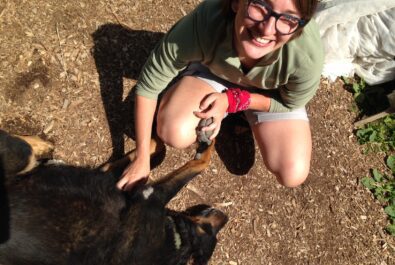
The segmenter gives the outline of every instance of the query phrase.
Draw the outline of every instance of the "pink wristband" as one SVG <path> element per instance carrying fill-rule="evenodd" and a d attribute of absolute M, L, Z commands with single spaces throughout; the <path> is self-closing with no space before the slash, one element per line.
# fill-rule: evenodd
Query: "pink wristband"
<path fill-rule="evenodd" d="M 229 113 L 233 113 L 241 111 L 248 109 L 249 106 L 251 101 L 250 94 L 248 91 L 242 90 L 238 88 L 230 88 L 225 92 L 227 95 L 228 99 L 228 103 L 229 105 L 227 111 Z"/>

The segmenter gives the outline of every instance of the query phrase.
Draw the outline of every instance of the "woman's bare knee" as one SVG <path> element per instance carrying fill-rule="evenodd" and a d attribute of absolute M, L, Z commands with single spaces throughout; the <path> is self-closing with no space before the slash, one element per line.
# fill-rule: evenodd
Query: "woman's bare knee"
<path fill-rule="evenodd" d="M 173 86 L 165 94 L 161 101 L 157 116 L 157 134 L 167 145 L 181 149 L 188 147 L 196 141 L 196 127 L 199 121 L 199 119 L 192 112 L 199 110 L 201 100 L 207 95 L 213 92 L 213 88 L 203 81 L 195 77 L 185 76 Z M 188 104 L 185 103 L 187 99 Z"/>
<path fill-rule="evenodd" d="M 310 167 L 309 164 L 304 161 L 293 161 L 285 164 L 276 172 L 274 173 L 276 176 L 279 183 L 286 187 L 296 187 L 304 183 L 308 176 Z"/>
<path fill-rule="evenodd" d="M 195 142 L 196 138 L 195 134 L 188 129 L 188 128 L 182 126 L 176 127 L 178 126 L 158 126 L 157 129 L 157 134 L 162 141 L 166 144 L 170 146 L 178 149 L 182 149 L 186 148 Z"/>

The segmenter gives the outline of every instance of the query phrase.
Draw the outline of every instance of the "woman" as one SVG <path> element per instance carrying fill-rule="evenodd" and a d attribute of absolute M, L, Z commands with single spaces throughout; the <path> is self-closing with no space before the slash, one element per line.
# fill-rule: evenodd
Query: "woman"
<path fill-rule="evenodd" d="M 141 180 L 146 180 L 150 170 L 149 147 L 153 122 L 159 93 L 164 92 L 157 111 L 157 134 L 166 144 L 178 148 L 185 148 L 196 141 L 196 128 L 200 119 L 213 117 L 213 123 L 203 130 L 213 130 L 212 140 L 218 134 L 222 119 L 228 114 L 244 111 L 260 149 L 265 164 L 283 186 L 294 187 L 304 182 L 309 172 L 312 145 L 310 127 L 304 106 L 313 96 L 318 87 L 323 63 L 323 50 L 316 23 L 311 19 L 317 4 L 317 0 L 208 0 L 203 2 L 192 12 L 177 22 L 156 47 L 146 63 L 136 86 L 137 92 L 135 115 L 137 157 L 124 172 L 116 187 L 127 190 Z"/>

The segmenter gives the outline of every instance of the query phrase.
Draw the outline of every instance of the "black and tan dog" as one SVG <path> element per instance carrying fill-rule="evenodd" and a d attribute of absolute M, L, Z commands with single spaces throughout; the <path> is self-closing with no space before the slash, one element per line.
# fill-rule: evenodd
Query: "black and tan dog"
<path fill-rule="evenodd" d="M 120 264 L 135 265 L 186 264 L 190 261 L 194 264 L 206 264 L 211 256 L 217 242 L 216 235 L 227 221 L 226 215 L 220 211 L 201 204 L 182 212 L 176 212 L 165 209 L 166 205 L 184 185 L 208 165 L 213 144 L 206 148 L 199 159 L 191 160 L 182 167 L 156 182 L 143 185 L 131 192 L 122 192 L 116 189 L 117 169 L 133 158 L 131 154 L 124 162 L 110 165 L 104 173 L 102 169 L 90 169 L 65 165 L 45 164 L 35 167 L 38 157 L 50 151 L 53 145 L 34 137 L 23 138 L 12 136 L 0 130 L 0 163 L 2 175 L 1 192 L 2 200 L 1 215 L 2 235 L 0 247 L 0 265 L 88 264 L 97 265 L 103 264 L 110 265 Z M 152 153 L 156 153 L 165 147 L 157 141 L 151 141 Z"/>

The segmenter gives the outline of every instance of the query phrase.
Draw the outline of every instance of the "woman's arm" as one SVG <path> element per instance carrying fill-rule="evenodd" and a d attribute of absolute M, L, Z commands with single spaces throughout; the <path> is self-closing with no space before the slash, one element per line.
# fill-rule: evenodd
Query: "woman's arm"
<path fill-rule="evenodd" d="M 157 103 L 157 101 L 150 99 L 138 95 L 136 96 L 135 115 L 135 122 L 136 144 L 136 159 L 126 168 L 117 184 L 117 189 L 127 190 L 131 189 L 136 183 L 142 180 L 147 179 L 150 171 L 150 143 L 152 131 L 152 126 Z"/>
<path fill-rule="evenodd" d="M 250 104 L 248 109 L 256 110 L 257 111 L 268 112 L 270 109 L 270 98 L 264 95 L 255 93 L 252 93 L 250 94 L 251 98 Z"/>

